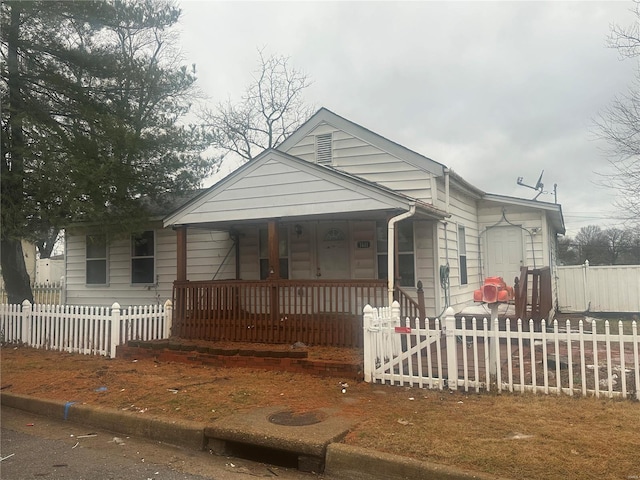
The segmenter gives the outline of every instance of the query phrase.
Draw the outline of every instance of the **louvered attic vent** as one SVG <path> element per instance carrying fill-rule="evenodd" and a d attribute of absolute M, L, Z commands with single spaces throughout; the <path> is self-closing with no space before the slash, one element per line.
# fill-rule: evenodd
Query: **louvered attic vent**
<path fill-rule="evenodd" d="M 332 134 L 330 133 L 324 134 L 316 135 L 316 163 L 332 163 Z"/>

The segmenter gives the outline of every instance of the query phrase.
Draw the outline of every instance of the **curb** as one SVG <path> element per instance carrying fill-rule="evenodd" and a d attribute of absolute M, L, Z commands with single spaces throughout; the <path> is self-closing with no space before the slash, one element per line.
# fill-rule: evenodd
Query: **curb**
<path fill-rule="evenodd" d="M 501 477 L 479 473 L 474 473 L 448 466 L 440 465 L 429 462 L 421 461 L 410 458 L 366 449 L 345 444 L 333 443 L 327 447 L 325 473 L 333 477 L 348 480 L 370 480 L 374 479 L 397 480 L 467 480 L 471 479 L 486 480 L 508 480 Z"/>
<path fill-rule="evenodd" d="M 126 435 L 137 436 L 172 445 L 197 450 L 204 450 L 204 426 L 193 422 L 140 416 L 129 412 L 124 412 L 113 409 L 91 406 L 84 404 L 40 399 L 23 395 L 13 394 L 1 392 L 0 397 L 1 405 L 14 408 L 32 413 L 69 421 Z"/>
<path fill-rule="evenodd" d="M 201 451 L 205 449 L 207 438 L 205 434 L 206 426 L 195 422 L 154 417 L 144 417 L 128 412 L 76 403 L 41 399 L 25 395 L 0 392 L 0 404 L 9 407 L 48 417 L 52 417 L 122 434 L 141 437 L 171 445 Z M 331 443 L 327 446 L 324 473 L 335 478 L 367 480 L 373 480 L 382 478 L 392 480 L 467 480 L 471 479 L 486 480 L 507 480 L 490 474 L 475 473 L 400 456 L 374 451 L 339 443 Z"/>

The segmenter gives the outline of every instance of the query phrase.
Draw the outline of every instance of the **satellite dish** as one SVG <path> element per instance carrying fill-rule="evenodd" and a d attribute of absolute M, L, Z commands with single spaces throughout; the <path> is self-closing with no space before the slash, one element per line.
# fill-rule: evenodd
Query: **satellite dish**
<path fill-rule="evenodd" d="M 544 184 L 542 183 L 543 173 L 544 175 L 544 170 L 542 170 L 542 171 L 535 185 L 536 186 L 532 186 L 524 183 L 523 178 L 524 177 L 518 177 L 517 182 L 518 185 L 533 189 L 537 191 L 539 193 L 532 199 L 535 200 L 542 194 L 544 189 Z"/>

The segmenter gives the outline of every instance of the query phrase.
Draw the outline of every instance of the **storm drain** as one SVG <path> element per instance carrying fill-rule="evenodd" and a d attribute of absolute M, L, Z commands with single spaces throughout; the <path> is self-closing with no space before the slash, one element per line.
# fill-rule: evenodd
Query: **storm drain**
<path fill-rule="evenodd" d="M 262 408 L 225 417 L 218 420 L 204 430 L 206 441 L 205 446 L 213 453 L 219 455 L 228 455 L 290 468 L 295 467 L 300 471 L 320 473 L 324 471 L 327 444 L 341 440 L 349 430 L 351 422 L 335 415 L 335 411 L 330 409 L 321 409 L 299 412 L 287 407 L 275 407 Z"/>
<path fill-rule="evenodd" d="M 299 463 L 298 454 L 272 448 L 231 441 L 227 441 L 224 450 L 226 455 L 256 462 L 264 463 L 282 467 L 298 469 Z"/>

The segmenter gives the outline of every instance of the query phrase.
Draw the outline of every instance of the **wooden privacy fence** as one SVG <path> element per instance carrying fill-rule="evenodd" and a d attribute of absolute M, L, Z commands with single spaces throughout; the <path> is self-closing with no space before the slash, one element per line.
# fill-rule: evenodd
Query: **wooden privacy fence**
<path fill-rule="evenodd" d="M 130 340 L 148 340 L 169 338 L 171 329 L 172 309 L 172 302 L 168 299 L 164 305 L 133 306 L 121 309 L 117 302 L 110 307 L 61 305 L 31 305 L 27 300 L 21 305 L 0 304 L 0 337 L 3 343 L 20 343 L 31 347 L 87 354 L 105 355 L 115 359 L 116 347 Z"/>
<path fill-rule="evenodd" d="M 443 319 L 401 319 L 398 305 L 396 301 L 391 308 L 373 308 L 367 304 L 363 311 L 364 351 L 364 381 L 442 389 L 453 389 L 522 392 L 589 395 L 640 399 L 640 373 L 639 336 L 636 322 L 604 323 L 604 331 L 598 332 L 595 322 L 580 322 L 573 327 L 568 319 L 562 328 L 556 319 L 548 328 L 543 319 L 539 327 L 530 320 L 523 329 L 523 321 L 500 320 L 456 319 L 453 309 L 448 308 Z"/>
<path fill-rule="evenodd" d="M 37 283 L 32 285 L 32 291 L 35 304 L 50 305 L 59 305 L 63 303 L 64 299 L 64 282 L 62 281 L 56 283 Z M 8 303 L 7 295 L 3 285 L 0 289 L 0 305 Z"/>
<path fill-rule="evenodd" d="M 387 286 L 384 280 L 355 281 L 351 280 L 339 281 L 281 280 L 243 281 L 239 280 L 174 282 L 174 311 L 173 335 L 182 338 L 212 341 L 228 341 L 278 343 L 303 342 L 307 344 L 346 347 L 358 347 L 362 345 L 361 311 L 368 302 L 383 302 L 387 295 Z"/>

